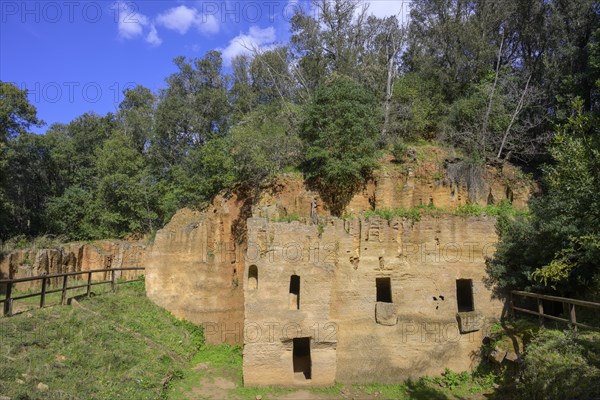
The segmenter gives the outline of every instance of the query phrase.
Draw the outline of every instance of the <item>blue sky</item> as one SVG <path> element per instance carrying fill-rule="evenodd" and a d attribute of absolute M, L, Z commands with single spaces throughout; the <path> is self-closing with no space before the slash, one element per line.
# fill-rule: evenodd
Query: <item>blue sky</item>
<path fill-rule="evenodd" d="M 264 47 L 288 41 L 289 20 L 297 6 L 307 7 L 306 0 L 212 1 L 171 1 L 161 0 L 129 1 L 79 1 L 75 0 L 53 1 L 20 1 L 0 0 L 0 80 L 14 83 L 29 90 L 29 100 L 38 108 L 38 116 L 48 124 L 35 132 L 44 132 L 50 124 L 57 122 L 67 123 L 85 112 L 92 111 L 102 114 L 115 110 L 122 99 L 122 89 L 140 84 L 156 91 L 164 86 L 164 79 L 175 70 L 171 60 L 177 56 L 200 57 L 210 49 L 222 50 L 226 66 L 232 57 L 245 51 L 247 47 Z M 396 14 L 408 8 L 406 0 L 371 0 L 369 11 L 380 17 Z"/>

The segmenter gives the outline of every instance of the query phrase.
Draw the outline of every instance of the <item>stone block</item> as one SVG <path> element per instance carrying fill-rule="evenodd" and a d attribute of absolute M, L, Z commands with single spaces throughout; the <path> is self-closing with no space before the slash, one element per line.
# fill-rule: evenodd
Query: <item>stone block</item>
<path fill-rule="evenodd" d="M 395 304 L 391 303 L 381 302 L 376 302 L 376 322 L 379 324 L 389 326 L 393 326 L 397 324 L 397 308 Z"/>
<path fill-rule="evenodd" d="M 484 317 L 480 312 L 476 311 L 469 312 L 458 312 L 457 317 L 460 333 L 466 333 L 478 331 L 482 329 L 484 322 Z"/>

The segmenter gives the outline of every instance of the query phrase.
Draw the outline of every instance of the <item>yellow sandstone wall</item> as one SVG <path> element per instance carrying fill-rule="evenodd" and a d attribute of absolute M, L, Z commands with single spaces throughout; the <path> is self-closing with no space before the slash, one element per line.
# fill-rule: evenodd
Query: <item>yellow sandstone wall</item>
<path fill-rule="evenodd" d="M 89 243 L 77 243 L 67 244 L 57 249 L 37 249 L 19 250 L 6 254 L 0 254 L 0 279 L 13 279 L 45 275 L 113 268 L 141 267 L 145 264 L 146 245 L 142 243 L 121 241 L 96 241 Z M 143 271 L 123 271 L 118 273 L 117 277 L 129 280 L 143 274 Z M 17 290 L 25 290 L 37 288 L 41 284 L 38 282 L 17 283 Z M 108 278 L 107 273 L 97 273 L 93 275 L 93 280 L 104 280 Z M 50 285 L 57 285 L 63 283 L 57 279 Z M 87 277 L 77 277 L 76 279 L 87 279 Z"/>
<path fill-rule="evenodd" d="M 246 285 L 244 368 L 244 383 L 251 385 L 322 385 L 335 383 L 399 382 L 411 377 L 441 373 L 447 367 L 457 371 L 467 370 L 477 361 L 473 356 L 479 349 L 488 325 L 500 316 L 502 303 L 494 299 L 485 285 L 484 256 L 493 254 L 496 239 L 494 218 L 467 218 L 446 216 L 438 218 L 428 217 L 418 222 L 396 219 L 389 222 L 379 218 L 344 220 L 331 218 L 324 228 L 293 223 L 272 223 L 260 218 L 248 221 L 249 241 L 246 267 L 257 266 L 258 284 Z M 456 279 L 472 279 L 475 311 L 480 329 L 476 332 L 460 333 L 457 318 Z M 309 337 L 311 341 L 312 376 L 310 382 L 293 372 L 293 338 Z M 388 325 L 378 323 L 376 317 L 376 278 L 390 278 L 394 311 Z M 301 276 L 300 310 L 289 310 L 290 275 Z M 245 282 L 251 279 L 246 271 Z"/>

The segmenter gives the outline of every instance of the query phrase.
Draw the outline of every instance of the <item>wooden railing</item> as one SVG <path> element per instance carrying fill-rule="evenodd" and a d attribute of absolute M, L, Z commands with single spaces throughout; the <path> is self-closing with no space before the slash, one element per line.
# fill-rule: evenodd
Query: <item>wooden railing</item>
<path fill-rule="evenodd" d="M 532 315 L 538 316 L 542 325 L 544 324 L 544 318 L 570 324 L 575 330 L 578 327 L 600 331 L 600 328 L 578 322 L 577 323 L 576 310 L 576 306 L 600 310 L 600 303 L 572 299 L 566 298 L 532 293 L 520 291 L 511 291 L 510 306 L 513 313 L 516 311 Z M 562 318 L 552 315 L 545 314 L 544 309 L 543 300 L 551 301 L 563 304 L 567 306 L 569 319 Z M 514 306 L 514 296 L 518 296 L 537 299 L 537 311 Z"/>
<path fill-rule="evenodd" d="M 116 285 L 120 284 L 133 282 L 137 280 L 121 281 L 117 281 L 117 272 L 124 271 L 138 271 L 146 269 L 141 267 L 105 269 L 65 273 L 13 279 L 0 280 L 0 287 L 5 286 L 5 298 L 0 301 L 3 305 L 3 314 L 6 316 L 11 316 L 13 312 L 13 301 L 20 300 L 40 296 L 39 308 L 44 308 L 46 300 L 46 295 L 61 292 L 60 304 L 64 305 L 67 299 L 67 292 L 71 290 L 85 288 L 87 289 L 86 294 L 89 298 L 91 294 L 91 287 L 97 285 L 110 284 L 113 292 L 116 291 Z M 13 296 L 14 285 L 20 283 L 34 281 L 41 281 L 41 291 L 17 296 Z M 74 286 L 68 286 L 68 278 L 83 275 L 87 275 L 87 283 Z M 48 282 L 52 279 L 59 279 L 62 278 L 62 288 L 56 289 L 48 290 Z M 93 274 L 100 273 L 110 273 L 110 280 L 100 281 L 92 281 Z"/>

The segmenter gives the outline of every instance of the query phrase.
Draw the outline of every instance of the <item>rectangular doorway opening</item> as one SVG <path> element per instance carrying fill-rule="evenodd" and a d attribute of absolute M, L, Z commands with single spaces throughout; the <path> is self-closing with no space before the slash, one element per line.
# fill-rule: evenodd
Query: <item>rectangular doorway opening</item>
<path fill-rule="evenodd" d="M 293 341 L 293 364 L 294 378 L 302 380 L 310 380 L 312 376 L 312 366 L 310 346 L 310 338 L 295 338 Z"/>
<path fill-rule="evenodd" d="M 292 310 L 300 310 L 300 277 L 297 275 L 292 275 L 290 279 L 290 285 L 289 289 L 290 297 L 290 301 L 289 308 Z"/>
<path fill-rule="evenodd" d="M 461 312 L 467 312 L 474 311 L 473 288 L 473 284 L 471 279 L 460 279 L 456 281 L 456 288 L 458 311 Z"/>
<path fill-rule="evenodd" d="M 391 278 L 376 278 L 376 290 L 377 294 L 376 297 L 376 301 L 379 302 L 392 303 Z"/>

